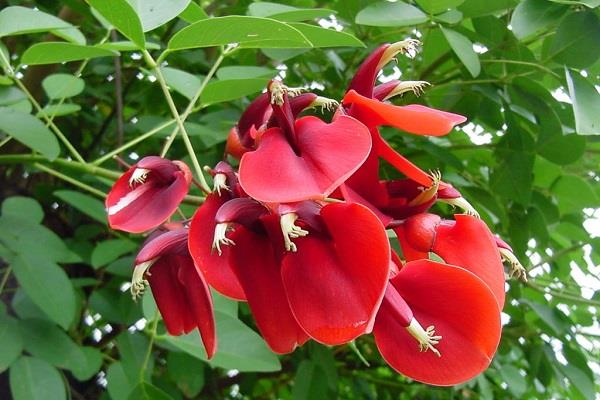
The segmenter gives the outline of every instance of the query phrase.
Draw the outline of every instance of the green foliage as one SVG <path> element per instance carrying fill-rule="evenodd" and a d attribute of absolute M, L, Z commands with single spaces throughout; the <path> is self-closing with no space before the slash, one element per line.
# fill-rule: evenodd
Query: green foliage
<path fill-rule="evenodd" d="M 600 243 L 599 238 L 600 190 L 598 170 L 600 126 L 600 0 L 413 0 L 409 1 L 335 0 L 242 1 L 146 0 L 30 1 L 25 7 L 12 0 L 0 12 L 0 184 L 3 199 L 0 220 L 0 373 L 5 373 L 13 399 L 162 399 L 215 398 L 271 399 L 552 398 L 594 399 L 600 389 L 598 327 Z M 284 76 L 289 86 L 325 87 L 317 94 L 340 100 L 359 62 L 380 44 L 417 36 L 424 43 L 415 58 L 402 57 L 384 69 L 381 79 L 426 80 L 433 84 L 420 99 L 408 93 L 397 104 L 419 103 L 468 116 L 469 124 L 445 137 L 422 138 L 383 128 L 382 133 L 400 152 L 424 169 L 437 169 L 468 198 L 489 225 L 510 244 L 532 274 L 527 284 L 509 279 L 503 340 L 489 370 L 475 379 L 455 388 L 436 388 L 412 382 L 391 370 L 381 359 L 371 337 L 357 339 L 356 348 L 371 365 L 366 366 L 349 346 L 331 349 L 313 342 L 286 356 L 274 356 L 255 330 L 247 307 L 215 294 L 219 353 L 208 363 L 198 332 L 176 337 L 167 335 L 150 292 L 134 303 L 128 291 L 134 256 L 145 237 L 108 230 L 102 197 L 122 171 L 113 154 L 130 164 L 143 155 L 157 154 L 176 125 L 159 83 L 162 74 L 202 166 L 219 161 L 228 132 L 252 98 L 276 75 Z M 168 154 L 171 159 L 190 159 L 179 134 Z M 189 219 L 198 200 L 190 197 L 180 210 Z M 453 210 L 441 207 L 435 211 L 449 216 Z M 194 187 L 192 197 L 203 195 Z"/>

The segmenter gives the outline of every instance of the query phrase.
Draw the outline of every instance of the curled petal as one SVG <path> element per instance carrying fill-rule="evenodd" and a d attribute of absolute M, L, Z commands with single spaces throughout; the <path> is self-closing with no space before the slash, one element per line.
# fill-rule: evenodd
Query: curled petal
<path fill-rule="evenodd" d="M 434 385 L 448 386 L 462 383 L 476 376 L 488 367 L 499 343 L 501 329 L 499 308 L 493 295 L 485 284 L 473 274 L 461 268 L 425 260 L 409 262 L 391 281 L 398 293 L 410 307 L 415 319 L 424 327 L 435 326 L 426 330 L 427 334 L 435 335 L 435 348 L 439 351 L 440 357 L 431 351 L 421 352 L 418 343 L 405 326 L 406 321 L 397 317 L 392 305 L 384 301 L 378 315 L 374 330 L 376 344 L 385 360 L 397 371 L 415 380 Z"/>

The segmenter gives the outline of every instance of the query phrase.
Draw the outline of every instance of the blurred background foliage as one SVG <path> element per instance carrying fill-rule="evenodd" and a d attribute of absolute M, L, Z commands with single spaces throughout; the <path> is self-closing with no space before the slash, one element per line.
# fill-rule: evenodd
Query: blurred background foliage
<path fill-rule="evenodd" d="M 400 2 L 357 0 L 330 1 L 292 0 L 275 3 L 243 1 L 129 0 L 132 7 L 123 7 L 124 0 L 90 1 L 108 20 L 82 0 L 0 1 L 0 56 L 3 72 L 0 76 L 0 258 L 0 398 L 31 399 L 272 399 L 548 398 L 596 399 L 599 386 L 600 222 L 600 99 L 598 91 L 600 68 L 600 0 L 419 0 Z M 231 52 L 221 59 L 219 47 L 194 48 L 214 32 L 236 36 L 236 23 L 216 25 L 179 39 L 188 49 L 171 52 L 161 66 L 179 111 L 184 110 L 208 73 L 218 68 L 185 123 L 202 164 L 212 165 L 221 158 L 227 133 L 244 108 L 272 77 L 281 76 L 289 86 L 306 86 L 327 97 L 339 99 L 361 60 L 380 44 L 412 37 L 422 40 L 422 51 L 413 58 L 401 56 L 378 79 L 426 80 L 433 84 L 420 99 L 408 93 L 397 104 L 420 103 L 466 115 L 471 122 L 443 138 L 423 138 L 384 128 L 386 139 L 423 169 L 437 169 L 473 203 L 490 227 L 510 243 L 532 276 L 527 284 L 508 280 L 502 343 L 488 371 L 459 387 L 437 388 L 415 383 L 395 373 L 381 359 L 370 336 L 361 337 L 353 346 L 329 348 L 312 342 L 288 356 L 274 357 L 254 330 L 247 306 L 216 296 L 219 345 L 217 356 L 208 364 L 197 334 L 175 338 L 166 336 L 150 295 L 134 304 L 127 290 L 134 256 L 143 238 L 108 230 L 101 198 L 124 168 L 109 153 L 136 138 L 145 139 L 118 153 L 126 164 L 159 151 L 174 125 L 161 88 L 139 49 L 144 45 L 156 59 L 167 46 L 175 51 L 174 33 L 208 16 L 251 15 L 278 20 L 305 33 L 311 43 L 290 42 L 289 29 L 272 39 Z M 179 137 L 168 155 L 190 161 Z M 192 198 L 181 210 L 189 218 L 196 207 Z M 129 22 L 138 15 L 144 33 Z M 453 210 L 440 207 L 435 211 L 449 216 Z"/>

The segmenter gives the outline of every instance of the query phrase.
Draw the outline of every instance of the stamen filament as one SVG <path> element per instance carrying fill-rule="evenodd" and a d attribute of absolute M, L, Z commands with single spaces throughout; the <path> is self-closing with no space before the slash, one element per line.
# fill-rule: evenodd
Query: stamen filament
<path fill-rule="evenodd" d="M 499 251 L 501 255 L 503 261 L 510 263 L 510 277 L 514 277 L 522 280 L 527 283 L 527 271 L 512 252 L 505 248 L 499 247 Z"/>
<path fill-rule="evenodd" d="M 428 327 L 427 329 L 424 329 L 417 320 L 413 318 L 410 323 L 408 327 L 406 327 L 407 331 L 418 341 L 420 351 L 423 352 L 430 350 L 439 357 L 441 357 L 441 353 L 433 346 L 437 345 L 443 336 L 435 335 L 435 329 L 433 325 Z"/>
<path fill-rule="evenodd" d="M 384 52 L 378 64 L 377 68 L 378 70 L 384 67 L 388 63 L 395 58 L 398 53 L 405 54 L 412 59 L 416 55 L 417 47 L 421 44 L 419 40 L 413 39 L 405 39 L 405 40 L 394 43 L 389 46 Z"/>
<path fill-rule="evenodd" d="M 219 255 L 222 255 L 222 251 L 221 246 L 224 245 L 235 245 L 234 241 L 226 237 L 227 230 L 231 230 L 229 224 L 230 223 L 220 223 L 216 225 L 213 240 L 212 249 L 216 249 Z"/>
<path fill-rule="evenodd" d="M 426 86 L 430 86 L 430 83 L 426 81 L 402 81 L 383 99 L 384 101 L 389 99 L 395 96 L 402 95 L 407 92 L 411 91 L 418 97 L 423 94 Z"/>
<path fill-rule="evenodd" d="M 417 206 L 425 203 L 431 200 L 437 193 L 441 179 L 441 172 L 438 170 L 434 171 L 430 171 L 430 175 L 432 179 L 432 183 L 430 187 L 425 189 L 424 187 L 421 193 L 408 203 L 409 206 Z"/>
<path fill-rule="evenodd" d="M 144 277 L 146 274 L 149 275 L 148 269 L 156 262 L 158 258 L 153 259 L 136 265 L 133 272 L 130 291 L 134 301 L 136 300 L 144 294 L 145 290 L 149 283 Z"/>
<path fill-rule="evenodd" d="M 297 247 L 295 243 L 293 243 L 291 239 L 301 237 L 307 236 L 309 232 L 300 228 L 299 226 L 295 225 L 295 221 L 297 220 L 298 216 L 297 214 L 292 212 L 292 213 L 285 214 L 280 217 L 280 224 L 284 239 L 284 243 L 286 251 L 297 252 Z"/>
<path fill-rule="evenodd" d="M 225 174 L 221 173 L 216 173 L 213 179 L 213 192 L 216 191 L 220 197 L 221 195 L 221 191 L 223 190 L 230 191 L 230 189 L 226 182 L 227 182 L 227 177 Z"/>
<path fill-rule="evenodd" d="M 475 209 L 466 199 L 462 197 L 447 199 L 439 199 L 439 201 L 443 202 L 452 206 L 453 207 L 458 207 L 466 214 L 477 218 L 481 218 L 479 214 Z"/>
<path fill-rule="evenodd" d="M 148 175 L 151 171 L 148 169 L 140 168 L 136 168 L 133 172 L 129 179 L 129 186 L 134 188 L 135 184 L 143 184 L 147 178 Z"/>

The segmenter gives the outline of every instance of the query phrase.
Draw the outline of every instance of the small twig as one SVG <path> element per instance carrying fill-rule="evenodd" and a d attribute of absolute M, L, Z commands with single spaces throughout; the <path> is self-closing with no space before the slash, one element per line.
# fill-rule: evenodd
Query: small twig
<path fill-rule="evenodd" d="M 9 277 L 12 271 L 12 267 L 10 266 L 8 267 L 7 267 L 2 278 L 2 280 L 0 283 L 0 294 L 3 292 Z"/>
<path fill-rule="evenodd" d="M 62 180 L 89 192 L 103 199 L 106 197 L 105 193 L 95 188 L 80 181 L 69 176 L 63 174 L 42 164 L 38 163 L 34 163 L 33 166 L 41 170 Z"/>
<path fill-rule="evenodd" d="M 123 116 L 123 95 L 122 80 L 121 59 L 119 54 L 118 56 L 114 57 L 114 64 L 115 72 L 114 70 L 115 93 L 116 120 L 117 132 L 117 145 L 120 146 L 123 144 L 124 129 Z M 111 37 L 112 41 L 117 41 L 118 39 L 117 35 L 115 30 L 111 30 Z"/>

